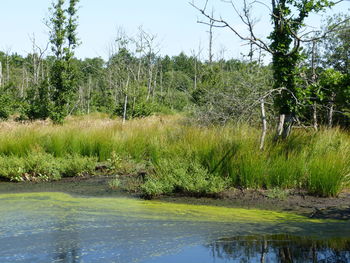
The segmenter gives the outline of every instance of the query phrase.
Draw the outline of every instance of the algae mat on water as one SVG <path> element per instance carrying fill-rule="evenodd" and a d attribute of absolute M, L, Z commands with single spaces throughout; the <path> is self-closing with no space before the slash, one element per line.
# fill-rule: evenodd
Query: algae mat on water
<path fill-rule="evenodd" d="M 26 193 L 0 195 L 0 244 L 2 251 L 0 258 L 0 262 L 104 262 L 147 262 L 154 257 L 175 253 L 180 249 L 196 245 L 205 245 L 215 240 L 225 237 L 287 233 L 300 236 L 311 236 L 319 238 L 350 237 L 350 225 L 348 221 L 316 220 L 293 214 L 262 210 L 230 208 L 184 204 L 178 204 L 123 198 L 90 198 L 76 197 L 61 193 Z"/>

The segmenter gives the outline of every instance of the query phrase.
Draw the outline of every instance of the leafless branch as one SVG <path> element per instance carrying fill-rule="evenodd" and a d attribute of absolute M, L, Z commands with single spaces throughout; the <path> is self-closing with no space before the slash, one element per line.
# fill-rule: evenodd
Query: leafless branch
<path fill-rule="evenodd" d="M 244 41 L 248 41 L 254 44 L 260 48 L 270 53 L 274 53 L 265 42 L 259 38 L 258 39 L 253 31 L 254 23 L 251 18 L 247 2 L 244 0 L 245 4 L 245 9 L 243 14 L 240 13 L 232 1 L 228 1 L 224 0 L 225 3 L 230 3 L 239 17 L 243 23 L 247 26 L 251 36 L 245 36 L 242 34 L 225 20 L 221 17 L 217 18 L 209 14 L 206 9 L 207 7 L 207 0 L 205 7 L 201 8 L 194 4 L 194 2 L 190 2 L 189 4 L 201 13 L 205 17 L 211 21 L 209 22 L 199 21 L 197 22 L 202 24 L 211 25 L 211 22 L 215 22 L 214 23 L 213 27 L 220 28 L 227 28 L 231 30 L 234 34 Z"/>

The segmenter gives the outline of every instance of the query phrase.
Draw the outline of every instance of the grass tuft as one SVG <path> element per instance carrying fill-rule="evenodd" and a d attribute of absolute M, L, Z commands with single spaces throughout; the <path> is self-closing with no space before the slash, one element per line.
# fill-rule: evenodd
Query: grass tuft
<path fill-rule="evenodd" d="M 349 184 L 350 134 L 337 128 L 320 130 L 317 134 L 313 131 L 295 130 L 289 139 L 285 141 L 274 142 L 272 134 L 268 135 L 265 151 L 259 151 L 258 146 L 260 129 L 244 125 L 238 126 L 228 125 L 224 127 L 200 127 L 183 122 L 180 115 L 158 117 L 154 116 L 144 119 L 128 121 L 124 126 L 119 119 L 112 120 L 104 116 L 82 116 L 69 119 L 63 126 L 55 126 L 47 122 L 35 122 L 28 124 L 20 124 L 5 122 L 0 124 L 0 177 L 16 181 L 26 180 L 26 178 L 58 179 L 64 176 L 74 176 L 93 172 L 97 162 L 107 163 L 110 171 L 120 174 L 136 175 L 141 171 L 148 173 L 141 187 L 144 195 L 153 196 L 178 192 L 195 195 L 208 195 L 217 193 L 231 187 L 238 187 L 258 189 L 302 189 L 319 196 L 336 196 Z M 131 182 L 129 188 L 133 188 L 140 182 Z"/>

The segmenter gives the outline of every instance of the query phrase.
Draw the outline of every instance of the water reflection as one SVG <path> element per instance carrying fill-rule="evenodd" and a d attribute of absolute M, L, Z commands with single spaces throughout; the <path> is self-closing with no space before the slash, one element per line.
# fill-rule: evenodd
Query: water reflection
<path fill-rule="evenodd" d="M 77 216 L 74 211 L 69 214 L 65 213 L 67 211 L 62 211 L 62 216 L 58 218 L 55 227 L 56 231 L 52 232 L 52 239 L 53 237 L 52 243 L 55 246 L 53 254 L 53 262 L 62 263 L 77 263 L 81 262 L 81 252 L 78 231 L 79 228 L 76 219 Z"/>
<path fill-rule="evenodd" d="M 0 197 L 0 263 L 20 262 L 25 263 L 45 263 L 49 262 L 66 263 L 91 262 L 146 263 L 188 263 L 255 262 L 350 262 L 350 221 L 320 221 L 278 213 L 272 214 L 264 211 L 205 207 L 142 201 L 118 198 L 79 198 L 57 193 L 45 193 L 41 194 L 25 194 Z M 270 236 L 281 232 L 292 234 L 299 237 L 280 235 Z M 234 238 L 221 238 L 225 236 L 237 236 Z M 230 220 L 216 221 L 223 217 Z M 300 237 L 310 235 L 318 238 Z"/>
<path fill-rule="evenodd" d="M 207 246 L 210 251 L 214 261 L 216 260 L 228 262 L 279 262 L 283 263 L 296 262 L 350 262 L 350 239 L 315 240 L 304 237 L 296 237 L 285 235 L 276 235 L 274 236 L 253 236 L 229 238 L 221 239 L 214 242 Z"/>

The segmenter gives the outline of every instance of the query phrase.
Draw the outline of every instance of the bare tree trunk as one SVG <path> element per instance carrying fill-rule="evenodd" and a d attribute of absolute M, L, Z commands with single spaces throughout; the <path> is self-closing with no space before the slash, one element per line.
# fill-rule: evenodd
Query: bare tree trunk
<path fill-rule="evenodd" d="M 163 69 L 161 66 L 160 73 L 160 91 L 162 98 L 163 96 Z"/>
<path fill-rule="evenodd" d="M 124 106 L 123 117 L 123 122 L 121 123 L 125 124 L 127 115 L 127 110 L 128 96 L 129 95 L 125 94 Z"/>
<path fill-rule="evenodd" d="M 261 111 L 262 127 L 262 131 L 260 143 L 260 149 L 261 151 L 264 147 L 265 140 L 267 129 L 267 123 L 265 109 L 265 104 L 264 99 L 261 99 Z"/>
<path fill-rule="evenodd" d="M 284 139 L 288 138 L 291 132 L 293 124 L 294 124 L 295 120 L 294 115 L 292 114 L 288 114 L 285 119 L 282 135 L 282 139 Z"/>
<path fill-rule="evenodd" d="M 212 64 L 213 58 L 212 47 L 213 49 L 213 31 L 214 21 L 212 20 L 210 20 L 209 27 L 209 64 Z M 213 13 L 214 13 L 212 9 L 212 16 L 213 18 Z"/>
<path fill-rule="evenodd" d="M 285 116 L 286 115 L 282 114 L 280 115 L 279 116 L 279 122 L 277 128 L 276 134 L 276 138 L 274 139 L 277 139 L 281 137 L 283 130 L 285 120 Z"/>
<path fill-rule="evenodd" d="M 33 38 L 32 43 L 33 47 L 32 52 L 33 52 L 32 56 L 33 68 L 33 83 L 36 84 L 37 84 L 37 79 L 38 75 L 37 70 L 37 64 L 35 50 L 35 37 L 33 34 Z"/>
<path fill-rule="evenodd" d="M 316 132 L 317 130 L 318 132 L 318 128 L 317 113 L 317 102 L 315 101 L 313 105 L 313 126 Z"/>
<path fill-rule="evenodd" d="M 195 56 L 194 74 L 194 90 L 197 90 L 197 59 Z"/>
<path fill-rule="evenodd" d="M 253 61 L 254 52 L 253 47 L 253 42 L 250 42 L 249 46 L 250 44 L 250 48 L 249 55 L 248 53 L 250 63 L 254 62 Z"/>
<path fill-rule="evenodd" d="M 335 93 L 333 92 L 331 96 L 331 100 L 329 106 L 329 111 L 328 122 L 328 126 L 330 129 L 333 125 L 333 121 L 334 109 L 334 105 Z"/>
<path fill-rule="evenodd" d="M 148 87 L 148 92 L 146 100 L 148 101 L 151 95 L 152 89 L 153 72 L 153 68 L 151 64 L 149 67 Z"/>
<path fill-rule="evenodd" d="M 265 262 L 265 257 L 267 250 L 267 242 L 265 238 L 264 239 L 262 247 L 262 250 L 260 262 L 263 263 Z"/>
<path fill-rule="evenodd" d="M 157 80 L 158 70 L 156 70 L 155 74 L 153 75 L 155 75 L 153 83 L 152 94 L 152 102 L 154 102 L 156 89 L 157 89 Z"/>
<path fill-rule="evenodd" d="M 0 89 L 2 86 L 2 76 L 3 78 L 2 73 L 2 63 L 0 60 Z"/>
<path fill-rule="evenodd" d="M 89 75 L 88 86 L 87 102 L 87 114 L 90 114 L 90 110 L 91 96 L 91 75 Z"/>
<path fill-rule="evenodd" d="M 295 121 L 295 117 L 294 114 L 290 113 L 291 114 L 281 114 L 279 117 L 279 121 L 275 138 L 275 140 L 278 140 L 280 138 L 284 139 L 288 138 L 290 134 Z"/>
<path fill-rule="evenodd" d="M 6 58 L 6 83 L 7 85 L 10 81 L 10 69 L 9 60 L 9 56 L 7 53 Z"/>
<path fill-rule="evenodd" d="M 127 115 L 127 110 L 128 96 L 127 91 L 128 93 L 128 88 L 130 75 L 128 73 L 128 76 L 125 88 L 125 96 L 124 105 L 123 118 L 123 122 L 121 123 L 125 124 Z"/>
<path fill-rule="evenodd" d="M 20 88 L 20 95 L 19 93 L 20 98 L 23 98 L 24 94 L 24 89 L 25 89 L 24 87 L 26 83 L 27 79 L 27 73 L 25 68 L 23 65 L 22 72 L 22 84 Z"/>
<path fill-rule="evenodd" d="M 312 58 L 311 62 L 312 74 L 312 83 L 314 84 L 316 81 L 317 76 L 316 71 L 316 46 L 316 41 L 315 39 L 312 43 Z M 313 126 L 316 132 L 317 131 L 318 131 L 317 113 L 317 103 L 318 102 L 314 101 L 313 108 Z"/>

